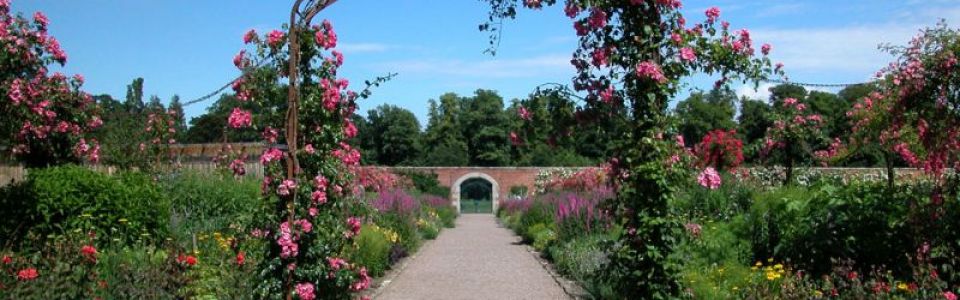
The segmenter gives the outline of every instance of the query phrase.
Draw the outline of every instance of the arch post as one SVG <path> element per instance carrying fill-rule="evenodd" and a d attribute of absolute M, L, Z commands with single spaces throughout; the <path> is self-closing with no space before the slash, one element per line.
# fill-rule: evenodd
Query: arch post
<path fill-rule="evenodd" d="M 499 184 L 493 177 L 481 172 L 470 172 L 458 178 L 451 187 L 451 198 L 458 214 L 460 214 L 461 209 L 460 196 L 461 188 L 460 188 L 464 181 L 475 178 L 481 178 L 491 183 L 492 187 L 491 195 L 492 207 L 492 212 L 495 214 L 497 210 L 500 190 Z"/>

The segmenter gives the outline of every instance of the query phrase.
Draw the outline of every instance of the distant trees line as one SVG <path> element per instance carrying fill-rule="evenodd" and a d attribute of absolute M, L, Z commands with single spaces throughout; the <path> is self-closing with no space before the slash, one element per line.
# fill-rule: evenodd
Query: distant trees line
<path fill-rule="evenodd" d="M 428 121 L 424 129 L 412 111 L 393 105 L 384 104 L 368 111 L 366 117 L 355 115 L 352 120 L 358 129 L 358 137 L 352 142 L 363 151 L 363 164 L 395 166 L 583 166 L 601 163 L 612 154 L 611 135 L 623 134 L 618 120 L 611 119 L 574 131 L 566 130 L 581 117 L 563 92 L 534 93 L 523 99 L 514 99 L 507 105 L 496 91 L 479 89 L 469 96 L 447 93 L 429 101 Z M 871 85 L 856 85 L 847 87 L 835 94 L 817 90 L 809 91 L 800 86 L 782 84 L 770 87 L 770 99 L 738 98 L 735 92 L 727 88 L 692 92 L 689 97 L 677 102 L 671 116 L 675 132 L 683 136 L 688 145 L 696 144 L 708 132 L 715 129 L 736 130 L 738 137 L 743 141 L 746 164 L 758 164 L 763 160 L 775 162 L 779 157 L 761 157 L 766 129 L 773 125 L 770 115 L 781 106 L 783 99 L 795 98 L 825 119 L 824 138 L 808 142 L 810 150 L 826 148 L 834 138 L 846 140 L 851 127 L 845 114 L 855 102 L 875 90 Z M 177 141 L 185 143 L 252 142 L 259 141 L 261 128 L 224 131 L 231 108 L 246 105 L 231 94 L 224 94 L 208 108 L 206 113 L 190 120 L 187 128 L 179 98 L 175 95 L 167 107 L 155 96 L 143 102 L 143 79 L 138 78 L 129 85 L 126 97 L 121 102 L 106 94 L 94 97 L 103 106 L 106 128 L 97 132 L 104 146 L 106 163 L 124 166 L 137 166 L 136 149 L 144 142 L 143 126 L 148 114 L 169 109 L 179 111 Z M 872 154 L 868 152 L 835 164 L 842 166 L 879 166 L 882 162 L 882 153 Z M 259 105 L 249 105 L 256 117 L 271 117 L 275 112 L 258 111 Z M 812 165 L 816 163 L 811 154 L 802 164 Z M 531 122 L 537 126 L 522 126 L 522 122 Z"/>

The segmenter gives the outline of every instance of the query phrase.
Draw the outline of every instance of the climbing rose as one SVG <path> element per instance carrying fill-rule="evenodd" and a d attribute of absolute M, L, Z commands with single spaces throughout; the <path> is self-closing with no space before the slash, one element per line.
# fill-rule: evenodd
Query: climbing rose
<path fill-rule="evenodd" d="M 243 37 L 243 41 L 245 44 L 249 44 L 250 43 L 255 39 L 256 39 L 257 35 L 256 31 L 254 29 L 250 29 Z"/>
<path fill-rule="evenodd" d="M 771 50 L 772 46 L 769 44 L 763 44 L 761 48 L 761 53 L 764 55 L 768 55 Z"/>
<path fill-rule="evenodd" d="M 944 298 L 947 300 L 957 300 L 958 298 L 954 293 L 950 291 L 947 291 L 943 293 Z"/>
<path fill-rule="evenodd" d="M 322 29 L 318 28 L 318 29 L 315 35 L 315 41 L 317 44 L 325 49 L 335 48 L 337 44 L 337 36 L 329 20 L 324 20 L 322 23 Z"/>
<path fill-rule="evenodd" d="M 636 72 L 638 77 L 651 79 L 659 83 L 665 83 L 667 80 L 663 74 L 660 68 L 655 62 L 645 61 L 638 64 L 636 68 Z"/>
<path fill-rule="evenodd" d="M 230 127 L 235 129 L 247 127 L 251 126 L 252 122 L 252 116 L 251 112 L 242 110 L 239 108 L 234 108 L 231 114 L 228 119 L 228 123 Z"/>
<path fill-rule="evenodd" d="M 697 180 L 700 185 L 709 189 L 715 189 L 719 188 L 721 183 L 721 179 L 717 171 L 712 167 L 708 167 L 700 173 Z"/>
<path fill-rule="evenodd" d="M 529 121 L 530 119 L 531 121 L 531 114 L 527 108 L 522 106 L 520 106 L 518 110 L 518 113 L 521 119 Z"/>
<path fill-rule="evenodd" d="M 260 160 L 261 164 L 266 165 L 272 162 L 280 160 L 283 156 L 283 154 L 279 149 L 275 148 L 270 148 L 263 153 Z"/>
<path fill-rule="evenodd" d="M 281 196 L 289 196 L 291 193 L 291 191 L 295 190 L 297 186 L 296 182 L 292 180 L 288 179 L 283 181 L 282 182 L 278 188 L 277 193 Z"/>
<path fill-rule="evenodd" d="M 314 289 L 314 285 L 311 283 L 301 283 L 296 285 L 296 290 L 297 294 L 301 300 L 311 300 L 315 299 Z"/>
<path fill-rule="evenodd" d="M 22 281 L 27 281 L 32 280 L 38 277 L 39 274 L 35 268 L 26 268 L 26 269 L 19 270 L 17 274 L 17 278 Z"/>
<path fill-rule="evenodd" d="M 8 264 L 12 263 L 12 257 L 7 255 L 5 255 L 4 257 L 3 255 L 2 262 L 4 264 Z"/>
<path fill-rule="evenodd" d="M 348 238 L 351 238 L 359 234 L 361 227 L 361 222 L 359 218 L 355 217 L 352 217 L 348 218 L 347 223 L 349 231 L 345 232 L 345 236 Z"/>
<path fill-rule="evenodd" d="M 361 267 L 359 273 L 359 277 L 358 281 L 351 285 L 351 289 L 354 291 L 361 291 L 366 289 L 370 287 L 371 281 L 371 277 L 369 276 L 365 267 Z"/>
<path fill-rule="evenodd" d="M 279 45 L 283 42 L 284 34 L 284 33 L 278 30 L 273 30 L 268 34 L 267 39 L 268 45 L 275 48 L 281 46 Z"/>
<path fill-rule="evenodd" d="M 716 7 L 711 7 L 704 13 L 707 17 L 707 23 L 713 23 L 716 21 L 720 14 L 720 9 Z"/>
<path fill-rule="evenodd" d="M 693 49 L 692 49 L 688 47 L 685 47 L 681 49 L 681 59 L 687 62 L 691 62 L 695 60 L 696 59 L 696 55 Z"/>
<path fill-rule="evenodd" d="M 348 265 L 347 261 L 341 258 L 335 257 L 328 257 L 327 259 L 328 263 L 333 271 L 337 271 L 347 266 Z"/>

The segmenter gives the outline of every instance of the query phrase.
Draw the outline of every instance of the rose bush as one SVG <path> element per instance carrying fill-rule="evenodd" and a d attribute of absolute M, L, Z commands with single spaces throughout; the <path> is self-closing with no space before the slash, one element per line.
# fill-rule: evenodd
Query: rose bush
<path fill-rule="evenodd" d="M 53 64 L 66 65 L 67 56 L 56 38 L 47 33 L 49 21 L 42 12 L 35 13 L 32 22 L 21 15 L 10 15 L 10 2 L 0 0 L 0 50 L 0 96 L 0 112 L 4 116 L 0 124 L 0 151 L 12 153 L 15 158 L 29 167 L 44 167 L 79 162 L 85 158 L 96 163 L 100 158 L 100 146 L 96 140 L 88 139 L 87 134 L 102 125 L 98 108 L 91 96 L 81 90 L 84 80 L 83 76 L 78 74 L 69 78 L 58 72 L 50 74 L 48 67 Z"/>

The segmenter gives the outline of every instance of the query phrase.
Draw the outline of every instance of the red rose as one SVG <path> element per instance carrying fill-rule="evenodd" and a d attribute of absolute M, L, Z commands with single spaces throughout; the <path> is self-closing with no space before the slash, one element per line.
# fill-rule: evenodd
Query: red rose
<path fill-rule="evenodd" d="M 237 264 L 241 266 L 245 263 L 245 255 L 242 251 L 237 254 L 236 259 Z"/>
<path fill-rule="evenodd" d="M 81 248 L 81 253 L 86 257 L 92 260 L 96 260 L 97 250 L 95 247 L 88 245 L 86 245 Z"/>
<path fill-rule="evenodd" d="M 38 277 L 39 274 L 35 268 L 29 268 L 21 270 L 17 273 L 17 277 L 19 280 L 26 281 L 32 280 Z"/>

